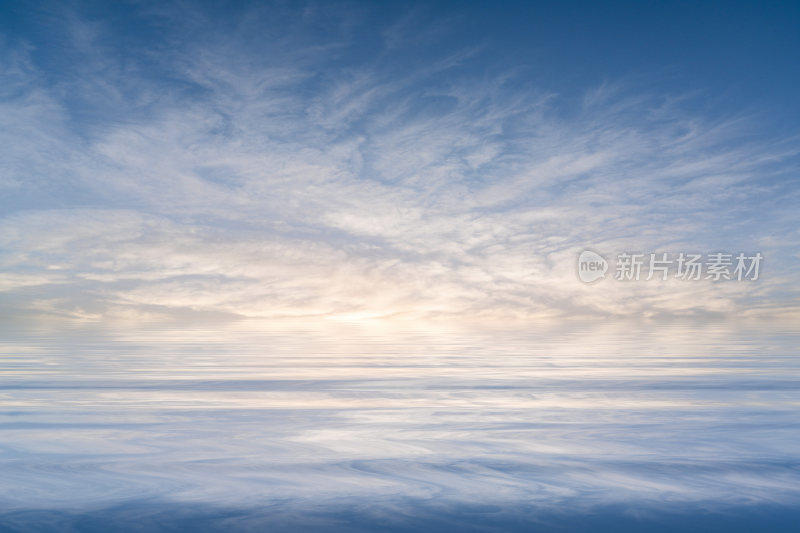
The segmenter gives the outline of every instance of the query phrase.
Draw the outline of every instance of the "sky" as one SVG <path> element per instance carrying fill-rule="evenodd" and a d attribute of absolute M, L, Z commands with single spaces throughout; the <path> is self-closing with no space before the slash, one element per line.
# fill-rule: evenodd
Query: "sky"
<path fill-rule="evenodd" d="M 797 319 L 800 248 L 799 103 L 794 93 L 800 78 L 800 5 L 792 2 L 417 2 L 18 2 L 0 8 L 0 317 L 145 320 L 223 318 L 532 320 L 536 319 L 656 317 Z M 741 281 L 683 280 L 617 281 L 610 276 L 589 285 L 576 276 L 577 255 L 587 248 L 610 260 L 622 252 L 763 254 L 760 278 Z"/>

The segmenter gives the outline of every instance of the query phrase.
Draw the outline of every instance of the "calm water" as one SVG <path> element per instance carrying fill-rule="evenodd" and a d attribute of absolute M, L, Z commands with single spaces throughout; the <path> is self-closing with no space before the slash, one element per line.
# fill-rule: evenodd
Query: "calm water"
<path fill-rule="evenodd" d="M 800 521 L 800 337 L 796 328 L 705 325 L 580 325 L 482 330 L 474 328 L 384 328 L 332 324 L 316 327 L 248 322 L 187 327 L 2 324 L 0 332 L 0 531 L 668 531 L 796 531 Z"/>

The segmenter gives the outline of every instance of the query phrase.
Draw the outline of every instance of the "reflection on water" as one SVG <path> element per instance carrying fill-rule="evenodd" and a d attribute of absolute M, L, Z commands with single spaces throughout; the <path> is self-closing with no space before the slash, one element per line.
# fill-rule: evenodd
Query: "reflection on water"
<path fill-rule="evenodd" d="M 576 516 L 596 516 L 616 508 L 613 529 L 621 531 L 641 513 L 689 508 L 707 513 L 726 508 L 751 509 L 736 521 L 776 519 L 800 502 L 800 334 L 787 330 L 709 325 L 603 325 L 494 330 L 333 325 L 310 327 L 245 322 L 183 329 L 151 326 L 2 326 L 0 352 L 0 530 L 43 530 L 68 520 L 75 530 L 100 531 L 109 518 L 160 529 L 202 530 L 201 525 L 227 520 L 226 529 L 253 527 L 344 527 L 391 530 L 469 528 L 579 528 Z M 789 515 L 772 525 L 778 530 L 798 517 Z"/>

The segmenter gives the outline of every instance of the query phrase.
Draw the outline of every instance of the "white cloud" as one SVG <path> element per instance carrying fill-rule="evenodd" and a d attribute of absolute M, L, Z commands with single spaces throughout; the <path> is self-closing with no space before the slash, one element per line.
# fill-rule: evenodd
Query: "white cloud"
<path fill-rule="evenodd" d="M 779 177 L 797 151 L 796 140 L 779 145 L 744 139 L 754 119 L 710 119 L 685 112 L 680 101 L 607 84 L 588 91 L 575 114 L 559 112 L 557 95 L 544 91 L 526 93 L 501 78 L 491 81 L 461 76 L 445 83 L 440 77 L 472 58 L 476 50 L 452 54 L 409 76 L 393 76 L 378 63 L 343 69 L 325 68 L 346 42 L 294 43 L 288 33 L 263 44 L 275 53 L 265 59 L 246 46 L 248 35 L 210 33 L 201 45 L 179 46 L 163 60 L 178 81 L 151 79 L 121 68 L 102 45 L 103 31 L 74 23 L 73 40 L 89 65 L 85 78 L 45 84 L 23 47 L 6 47 L 3 58 L 17 90 L 2 103 L 8 121 L 2 151 L 3 185 L 14 188 L 19 203 L 0 222 L 3 268 L 9 275 L 4 292 L 35 283 L 63 283 L 77 287 L 61 297 L 67 307 L 112 308 L 215 311 L 250 316 L 428 315 L 571 316 L 598 313 L 629 315 L 740 313 L 751 307 L 785 314 L 787 303 L 772 299 L 794 283 L 786 251 L 799 242 L 798 235 L 784 229 L 798 220 L 790 206 L 773 206 L 775 196 L 788 192 Z M 778 267 L 757 284 L 648 283 L 581 285 L 574 273 L 576 253 L 587 246 L 603 251 L 760 250 Z M 106 98 L 122 86 L 149 110 L 115 123 L 76 123 L 63 92 L 82 91 L 84 107 L 93 97 Z M 35 308 L 42 291 L 16 295 L 13 304 Z M 192 98 L 174 88 L 177 82 L 194 88 Z M 207 25 L 196 13 L 187 25 Z"/>

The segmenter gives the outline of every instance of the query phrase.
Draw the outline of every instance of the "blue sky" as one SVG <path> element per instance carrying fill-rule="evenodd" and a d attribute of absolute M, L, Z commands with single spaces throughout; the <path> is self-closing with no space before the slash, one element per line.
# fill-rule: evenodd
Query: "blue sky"
<path fill-rule="evenodd" d="M 800 241 L 797 98 L 800 7 L 792 3 L 675 2 L 557 3 L 162 3 L 9 3 L 0 11 L 0 170 L 0 313 L 81 318 L 245 317 L 392 318 L 468 317 L 485 319 L 644 316 L 797 317 L 797 265 Z M 619 252 L 762 252 L 766 260 L 758 282 L 602 282 L 585 286 L 575 275 L 575 257 L 586 247 L 611 256 Z"/>

